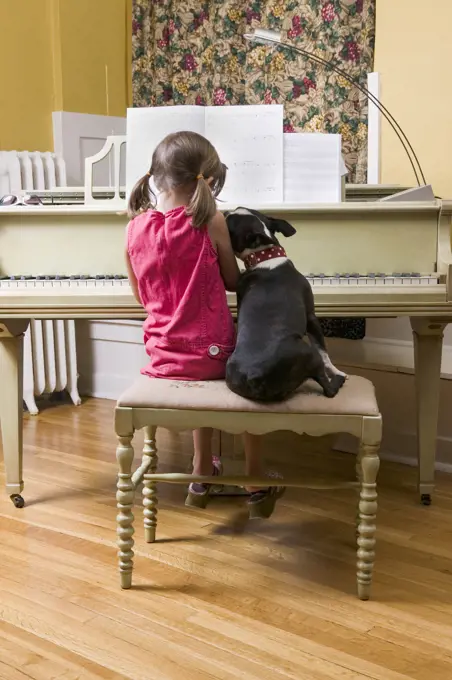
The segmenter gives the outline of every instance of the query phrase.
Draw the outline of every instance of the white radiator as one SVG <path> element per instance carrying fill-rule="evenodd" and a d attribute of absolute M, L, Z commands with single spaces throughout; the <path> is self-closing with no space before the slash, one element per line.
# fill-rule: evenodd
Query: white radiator
<path fill-rule="evenodd" d="M 35 398 L 42 395 L 67 390 L 74 404 L 78 406 L 81 402 L 77 387 L 78 378 L 75 333 L 75 323 L 71 320 L 40 321 L 32 320 L 24 341 L 24 400 L 30 414 L 38 414 Z M 21 191 L 28 191 L 50 189 L 61 186 L 66 186 L 66 172 L 64 160 L 51 152 L 12 152 L 0 152 L 0 195 L 17 194 Z M 35 272 L 36 276 L 42 272 Z"/>

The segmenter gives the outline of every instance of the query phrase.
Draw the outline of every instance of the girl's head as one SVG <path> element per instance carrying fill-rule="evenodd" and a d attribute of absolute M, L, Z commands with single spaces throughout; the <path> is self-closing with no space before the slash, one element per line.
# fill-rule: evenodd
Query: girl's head
<path fill-rule="evenodd" d="M 142 212 L 155 207 L 156 199 L 149 185 L 149 180 L 152 176 L 158 191 L 167 192 L 175 190 L 186 192 L 188 198 L 187 213 L 192 216 L 193 226 L 199 227 L 208 223 L 217 211 L 215 199 L 223 188 L 226 177 L 226 166 L 222 164 L 215 149 L 209 141 L 199 134 L 187 131 L 171 134 L 164 138 L 154 151 L 149 172 L 138 181 L 132 191 L 129 201 L 129 217 L 133 217 Z"/>

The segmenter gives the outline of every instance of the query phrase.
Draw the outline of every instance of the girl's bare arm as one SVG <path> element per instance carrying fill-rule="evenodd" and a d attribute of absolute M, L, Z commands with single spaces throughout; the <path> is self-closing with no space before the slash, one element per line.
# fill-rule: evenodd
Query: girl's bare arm
<path fill-rule="evenodd" d="M 218 212 L 212 220 L 209 226 L 209 234 L 213 245 L 217 251 L 221 275 L 223 279 L 225 286 L 228 291 L 235 291 L 236 289 L 240 273 L 237 262 L 232 247 L 225 219 L 222 214 Z"/>
<path fill-rule="evenodd" d="M 137 280 L 134 272 L 131 265 L 127 245 L 127 232 L 128 228 L 127 226 L 126 234 L 125 257 L 125 259 L 127 270 L 129 282 L 133 293 L 136 300 L 141 306 L 142 304 L 139 293 Z"/>

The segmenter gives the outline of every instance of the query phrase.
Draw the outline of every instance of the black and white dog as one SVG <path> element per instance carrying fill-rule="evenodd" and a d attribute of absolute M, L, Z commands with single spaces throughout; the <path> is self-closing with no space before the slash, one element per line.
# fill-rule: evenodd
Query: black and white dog
<path fill-rule="evenodd" d="M 285 400 L 307 379 L 314 379 L 322 388 L 325 396 L 334 398 L 347 377 L 333 365 L 327 353 L 322 329 L 315 313 L 312 289 L 306 278 L 296 270 L 275 236 L 276 231 L 288 238 L 297 232 L 287 221 L 266 216 L 256 211 L 244 208 L 238 208 L 225 214 L 234 252 L 244 263 L 247 270 L 241 275 L 237 289 L 238 311 L 238 332 L 235 350 L 227 362 L 226 373 L 226 383 L 232 391 L 248 399 L 264 402 L 273 402 Z"/>

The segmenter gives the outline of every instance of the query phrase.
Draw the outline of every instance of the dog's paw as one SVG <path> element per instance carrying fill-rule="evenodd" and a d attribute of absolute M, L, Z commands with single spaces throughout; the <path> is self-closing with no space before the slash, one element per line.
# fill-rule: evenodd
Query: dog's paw
<path fill-rule="evenodd" d="M 331 380 L 331 384 L 333 388 L 334 392 L 334 394 L 338 394 L 337 393 L 344 384 L 348 376 L 344 373 L 340 373 L 342 374 L 336 374 Z"/>

